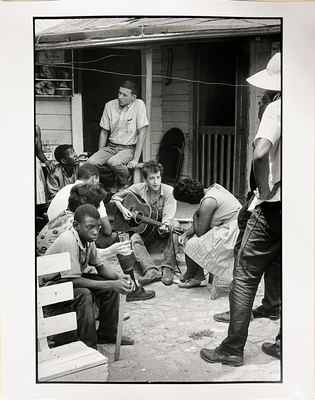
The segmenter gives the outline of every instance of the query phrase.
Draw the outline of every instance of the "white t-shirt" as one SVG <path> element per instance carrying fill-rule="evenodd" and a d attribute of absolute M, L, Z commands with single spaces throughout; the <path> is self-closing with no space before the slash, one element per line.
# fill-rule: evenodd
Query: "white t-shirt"
<path fill-rule="evenodd" d="M 269 175 L 269 186 L 272 190 L 273 185 L 281 180 L 281 98 L 268 105 L 264 113 L 257 133 L 253 142 L 254 147 L 258 140 L 262 138 L 269 140 L 272 144 L 272 147 L 269 153 L 270 172 Z M 257 199 L 258 191 L 254 191 L 255 196 L 248 210 L 252 211 L 256 206 L 264 201 Z M 274 197 L 266 201 L 271 202 L 281 201 L 281 188 L 279 188 Z"/>
<path fill-rule="evenodd" d="M 49 221 L 51 220 L 58 215 L 58 214 L 67 209 L 70 192 L 73 186 L 84 182 L 80 180 L 76 180 L 76 182 L 75 183 L 66 185 L 66 186 L 59 190 L 55 196 L 52 200 L 48 208 L 47 212 Z M 106 217 L 107 215 L 106 209 L 104 204 L 102 200 L 98 209 L 98 210 L 100 214 L 100 218 Z"/>

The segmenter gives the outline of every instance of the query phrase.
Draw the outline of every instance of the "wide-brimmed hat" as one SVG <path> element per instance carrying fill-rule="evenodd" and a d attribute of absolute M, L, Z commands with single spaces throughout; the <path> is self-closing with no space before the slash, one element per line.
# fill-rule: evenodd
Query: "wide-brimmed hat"
<path fill-rule="evenodd" d="M 279 91 L 281 90 L 281 54 L 282 53 L 278 52 L 271 58 L 267 65 L 266 69 L 259 72 L 246 79 L 251 85 L 268 90 Z"/>

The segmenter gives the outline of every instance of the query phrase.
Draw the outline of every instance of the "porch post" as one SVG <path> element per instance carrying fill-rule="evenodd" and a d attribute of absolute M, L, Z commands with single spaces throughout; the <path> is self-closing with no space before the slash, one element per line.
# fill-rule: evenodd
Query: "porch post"
<path fill-rule="evenodd" d="M 146 104 L 147 116 L 149 124 L 147 133 L 143 149 L 143 161 L 147 161 L 151 159 L 151 120 L 152 98 L 152 47 L 148 45 L 142 49 L 142 70 L 145 71 L 145 77 L 142 82 L 143 90 L 142 96 Z"/>

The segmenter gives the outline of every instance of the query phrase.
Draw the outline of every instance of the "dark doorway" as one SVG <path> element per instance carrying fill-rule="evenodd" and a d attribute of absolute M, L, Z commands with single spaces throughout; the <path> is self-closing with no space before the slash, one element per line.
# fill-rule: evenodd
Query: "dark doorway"
<path fill-rule="evenodd" d="M 139 90 L 138 97 L 141 97 L 141 52 L 138 50 L 124 50 L 97 48 L 85 49 L 79 52 L 79 58 L 78 67 L 81 71 L 81 78 L 83 113 L 83 130 L 84 150 L 90 155 L 98 150 L 98 144 L 100 128 L 99 124 L 105 104 L 110 100 L 117 98 L 119 86 L 127 79 L 132 80 L 139 85 Z"/>
<path fill-rule="evenodd" d="M 194 96 L 195 104 L 194 111 L 194 176 L 207 187 L 215 182 L 222 185 L 239 199 L 243 201 L 245 186 L 246 146 L 248 134 L 247 127 L 248 91 L 245 79 L 248 75 L 248 46 L 245 42 L 236 40 L 228 42 L 216 42 L 199 45 L 194 47 L 194 72 L 196 81 Z"/>

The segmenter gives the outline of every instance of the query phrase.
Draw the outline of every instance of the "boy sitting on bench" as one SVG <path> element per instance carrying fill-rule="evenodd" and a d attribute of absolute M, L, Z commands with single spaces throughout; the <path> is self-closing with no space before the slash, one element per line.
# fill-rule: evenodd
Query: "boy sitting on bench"
<path fill-rule="evenodd" d="M 89 204 L 85 204 L 78 207 L 74 214 L 73 228 L 62 233 L 55 241 L 47 251 L 46 255 L 66 252 L 70 253 L 71 269 L 57 274 L 46 275 L 44 283 L 45 285 L 67 281 L 72 281 L 74 289 L 74 299 L 53 306 L 49 309 L 51 316 L 71 311 L 75 311 L 77 315 L 77 337 L 88 346 L 97 349 L 97 344 L 116 343 L 119 302 L 119 293 L 128 295 L 132 290 L 132 283 L 128 275 L 116 272 L 105 266 L 94 243 L 97 238 L 101 225 L 99 212 L 95 207 Z M 100 306 L 99 327 L 96 332 L 95 317 L 93 305 L 96 297 L 100 299 Z M 121 345 L 134 345 L 134 339 L 122 336 Z M 97 273 L 83 273 L 90 265 L 95 266 Z"/>

